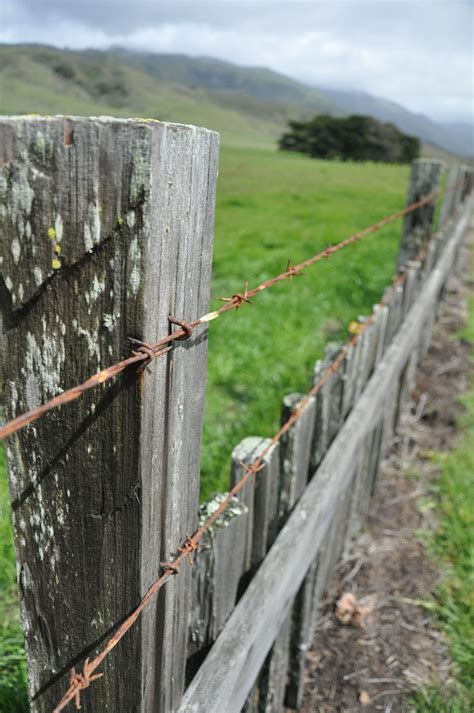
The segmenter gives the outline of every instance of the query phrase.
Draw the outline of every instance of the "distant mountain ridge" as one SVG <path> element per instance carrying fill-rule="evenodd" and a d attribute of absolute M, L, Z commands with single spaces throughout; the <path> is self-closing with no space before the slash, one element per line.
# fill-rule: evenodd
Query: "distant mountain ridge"
<path fill-rule="evenodd" d="M 266 68 L 238 66 L 225 61 L 204 57 L 195 58 L 184 55 L 141 53 L 120 48 L 74 51 L 39 45 L 0 45 L 0 113 L 45 113 L 133 115 L 148 116 L 165 120 L 199 124 L 220 131 L 224 142 L 251 145 L 272 145 L 284 129 L 289 118 L 307 118 L 316 113 L 327 113 L 338 116 L 361 113 L 394 123 L 399 129 L 443 150 L 463 156 L 474 155 L 473 128 L 463 124 L 442 125 L 387 100 L 367 94 L 312 87 Z"/>
<path fill-rule="evenodd" d="M 417 136 L 426 142 L 460 155 L 474 156 L 474 124 L 470 125 L 462 122 L 442 123 L 435 122 L 423 114 L 411 112 L 404 107 L 394 102 L 362 92 L 353 92 L 329 89 L 325 89 L 318 87 L 319 92 L 347 112 L 357 114 L 366 113 L 382 121 L 393 123 L 401 130 L 409 134 Z"/>

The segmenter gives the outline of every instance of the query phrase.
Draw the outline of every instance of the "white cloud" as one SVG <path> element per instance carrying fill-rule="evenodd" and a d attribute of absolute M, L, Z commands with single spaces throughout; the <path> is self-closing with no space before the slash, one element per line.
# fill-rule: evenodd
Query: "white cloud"
<path fill-rule="evenodd" d="M 216 57 L 240 64 L 266 66 L 312 84 L 365 91 L 385 97 L 437 119 L 473 118 L 472 57 L 473 43 L 472 34 L 473 4 L 464 0 L 335 0 L 331 2 L 313 2 L 265 0 L 237 3 L 230 0 L 215 0 L 211 2 L 150 2 L 138 0 L 132 5 L 118 0 L 98 0 L 94 2 L 79 2 L 68 0 L 25 0 L 15 3 L 4 0 L 0 38 L 3 42 L 39 42 L 74 48 L 94 47 L 104 48 L 113 44 L 142 51 L 183 53 Z"/>

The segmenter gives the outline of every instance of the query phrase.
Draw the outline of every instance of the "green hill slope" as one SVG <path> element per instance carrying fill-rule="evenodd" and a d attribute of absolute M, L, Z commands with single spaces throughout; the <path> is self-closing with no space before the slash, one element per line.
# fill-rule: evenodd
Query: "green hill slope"
<path fill-rule="evenodd" d="M 123 49 L 72 51 L 37 45 L 0 45 L 0 114 L 25 113 L 140 116 L 200 125 L 219 131 L 224 144 L 260 147 L 274 147 L 289 118 L 305 118 L 321 112 L 337 115 L 364 113 L 396 124 L 401 130 L 414 135 L 444 151 L 466 155 L 474 152 L 468 138 L 470 134 L 465 125 L 444 126 L 384 99 L 354 92 L 341 92 L 324 89 L 319 90 L 265 68 L 240 66 L 210 58 L 192 58 L 187 56 L 131 52 Z"/>
<path fill-rule="evenodd" d="M 206 90 L 168 82 L 124 63 L 112 52 L 72 52 L 44 47 L 1 46 L 0 51 L 0 113 L 5 114 L 25 113 L 130 116 L 142 116 L 205 126 L 220 131 L 224 143 L 235 145 L 273 146 L 287 118 L 282 111 L 250 97 L 235 95 L 227 102 L 218 93 L 214 96 Z"/>

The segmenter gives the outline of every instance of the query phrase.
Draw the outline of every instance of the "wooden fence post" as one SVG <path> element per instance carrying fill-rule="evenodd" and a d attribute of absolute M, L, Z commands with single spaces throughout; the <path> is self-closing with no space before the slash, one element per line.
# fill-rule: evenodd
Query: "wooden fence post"
<path fill-rule="evenodd" d="M 434 201 L 406 215 L 404 221 L 397 264 L 397 272 L 401 271 L 406 263 L 417 255 L 423 243 L 429 239 L 432 230 L 435 211 L 436 201 Z M 425 197 L 438 190 L 441 173 L 444 166 L 443 161 L 423 159 L 418 159 L 413 162 L 406 203 L 407 206 Z"/>
<path fill-rule="evenodd" d="M 208 310 L 218 138 L 206 129 L 141 120 L 15 117 L 0 119 L 0 281 L 4 335 L 4 411 L 7 419 L 60 393 L 130 352 L 127 336 L 154 342 L 169 332 L 168 315 L 191 320 Z M 169 354 L 154 361 L 146 372 L 130 371 L 55 412 L 7 440 L 7 450 L 23 623 L 25 631 L 32 712 L 51 711 L 70 683 L 64 674 L 92 654 L 136 604 L 160 571 L 160 562 L 173 556 L 185 533 L 194 530 L 198 509 L 200 443 L 206 372 L 207 332 L 199 327 L 190 341 L 178 342 Z M 101 667 L 106 674 L 83 694 L 82 711 L 172 711 L 178 706 L 184 682 L 190 572 L 186 571 L 169 583 Z"/>
<path fill-rule="evenodd" d="M 461 169 L 458 164 L 454 164 L 449 171 L 446 187 L 446 192 L 443 198 L 439 223 L 442 229 L 450 219 L 453 218 L 456 210 L 456 197 L 459 193 L 458 186 L 461 174 Z"/>

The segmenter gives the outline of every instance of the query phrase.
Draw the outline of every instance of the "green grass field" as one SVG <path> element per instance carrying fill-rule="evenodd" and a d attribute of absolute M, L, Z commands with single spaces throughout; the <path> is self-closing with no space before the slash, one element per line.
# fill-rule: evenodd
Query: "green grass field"
<path fill-rule="evenodd" d="M 399 222 L 305 271 L 305 276 L 277 286 L 257 297 L 253 305 L 245 305 L 236 313 L 226 315 L 210 325 L 209 372 L 202 464 L 202 495 L 204 499 L 215 491 L 227 488 L 231 449 L 244 437 L 250 435 L 271 436 L 279 425 L 281 399 L 286 392 L 308 390 L 315 358 L 321 356 L 327 339 L 346 339 L 348 321 L 361 314 L 369 313 L 393 275 L 401 226 Z M 223 148 L 221 157 L 218 193 L 212 294 L 214 306 L 219 296 L 229 296 L 243 289 L 245 280 L 252 286 L 286 268 L 288 258 L 294 264 L 404 205 L 409 168 L 374 164 L 334 163 L 274 152 Z"/>

